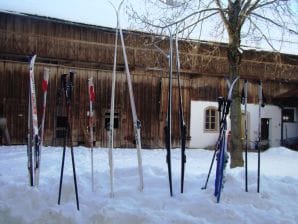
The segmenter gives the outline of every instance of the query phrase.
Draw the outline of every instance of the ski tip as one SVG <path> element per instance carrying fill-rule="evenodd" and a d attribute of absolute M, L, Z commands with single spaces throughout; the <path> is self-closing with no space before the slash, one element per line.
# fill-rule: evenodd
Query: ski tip
<path fill-rule="evenodd" d="M 37 55 L 35 54 L 31 54 L 33 55 L 29 56 L 30 65 L 30 69 L 31 69 L 35 62 Z"/>
<path fill-rule="evenodd" d="M 234 86 L 240 77 L 238 75 L 233 81 L 230 86 L 230 89 L 229 90 L 227 99 L 231 101 L 232 99 L 232 93 Z"/>

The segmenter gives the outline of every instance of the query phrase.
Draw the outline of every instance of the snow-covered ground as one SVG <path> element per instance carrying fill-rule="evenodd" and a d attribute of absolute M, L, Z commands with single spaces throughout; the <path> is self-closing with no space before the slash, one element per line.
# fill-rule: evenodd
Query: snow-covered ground
<path fill-rule="evenodd" d="M 212 156 L 212 151 L 188 149 L 185 179 L 185 193 L 180 195 L 180 150 L 176 149 L 172 151 L 174 197 L 170 198 L 168 182 L 167 169 L 165 159 L 166 151 L 161 149 L 153 150 L 142 150 L 145 188 L 143 192 L 138 192 L 138 185 L 137 158 L 135 149 L 114 149 L 115 179 L 115 198 L 109 198 L 109 179 L 108 150 L 99 148 L 94 151 L 95 171 L 95 193 L 91 190 L 90 150 L 83 147 L 74 148 L 77 172 L 80 206 L 80 211 L 76 210 L 70 154 L 70 150 L 67 150 L 61 205 L 57 205 L 59 181 L 62 152 L 61 148 L 45 147 L 42 153 L 40 184 L 39 188 L 28 187 L 26 146 L 0 146 L 0 223 L 64 223 L 122 223 L 126 224 L 141 223 L 238 223 L 263 223 L 298 223 L 297 201 L 298 197 L 298 152 L 291 151 L 285 148 L 273 148 L 261 154 L 261 183 L 260 194 L 256 193 L 257 171 L 257 153 L 249 153 L 249 193 L 244 192 L 244 168 L 227 169 L 226 182 L 222 193 L 221 202 L 217 204 L 213 195 L 214 185 L 214 171 L 211 175 L 207 190 L 200 190 L 204 184 Z"/>

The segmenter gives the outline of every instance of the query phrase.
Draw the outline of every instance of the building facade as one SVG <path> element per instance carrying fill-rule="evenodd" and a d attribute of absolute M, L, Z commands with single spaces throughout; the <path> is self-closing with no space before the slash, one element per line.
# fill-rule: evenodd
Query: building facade
<path fill-rule="evenodd" d="M 0 116 L 6 119 L 12 144 L 26 144 L 29 77 L 28 62 L 30 54 L 37 54 L 35 70 L 35 79 L 37 90 L 38 109 L 42 106 L 42 91 L 41 84 L 44 68 L 49 68 L 50 74 L 45 129 L 45 144 L 52 145 L 60 145 L 62 140 L 60 133 L 65 111 L 59 100 L 60 83 L 61 75 L 71 71 L 75 72 L 72 127 L 73 125 L 72 137 L 75 144 L 87 144 L 88 134 L 88 78 L 93 77 L 96 96 L 94 107 L 96 119 L 94 128 L 96 145 L 107 148 L 108 142 L 107 124 L 110 113 L 110 104 L 114 50 L 115 33 L 114 29 L 70 22 L 46 17 L 0 12 L 0 87 L 1 112 Z M 153 42 L 167 53 L 169 46 L 169 39 L 162 37 L 141 32 L 124 31 L 124 37 L 135 98 L 137 113 L 142 125 L 141 136 L 144 148 L 157 148 L 164 146 L 164 128 L 166 121 L 168 90 L 168 59 L 154 47 Z M 216 130 L 212 131 L 213 126 L 212 121 L 207 128 L 209 130 L 196 131 L 196 113 L 206 116 L 206 108 L 211 118 L 216 104 L 217 97 L 226 95 L 227 90 L 226 81 L 228 70 L 226 55 L 226 45 L 218 43 L 212 43 L 184 40 L 180 40 L 181 78 L 183 106 L 187 128 L 188 138 L 188 147 L 206 147 L 212 145 L 211 140 L 205 144 L 197 143 L 199 139 L 207 139 L 204 135 L 216 136 Z M 298 96 L 289 94 L 297 88 L 298 80 L 298 56 L 267 52 L 258 52 L 251 50 L 244 52 L 241 67 L 241 80 L 246 79 L 250 81 L 249 96 L 251 127 L 255 127 L 253 105 L 257 103 L 257 81 L 262 80 L 264 84 L 264 90 L 268 103 L 273 109 L 268 112 L 268 116 L 264 113 L 264 118 L 269 118 L 269 140 L 272 145 L 276 145 L 284 140 L 275 133 L 279 132 L 287 139 L 296 138 L 297 103 L 289 105 L 284 102 Z M 115 147 L 132 147 L 134 142 L 132 119 L 121 47 L 119 42 L 118 47 L 115 116 Z M 179 140 L 178 83 L 174 68 L 173 93 L 173 147 L 179 147 Z M 294 109 L 294 122 L 275 122 L 276 117 L 282 118 L 281 113 L 277 108 Z M 282 127 L 280 131 L 273 130 L 279 123 Z M 253 140 L 255 130 L 251 129 L 250 134 Z M 275 112 L 280 114 L 272 116 Z M 201 108 L 199 112 L 196 108 Z M 39 119 L 41 114 L 39 109 Z"/>

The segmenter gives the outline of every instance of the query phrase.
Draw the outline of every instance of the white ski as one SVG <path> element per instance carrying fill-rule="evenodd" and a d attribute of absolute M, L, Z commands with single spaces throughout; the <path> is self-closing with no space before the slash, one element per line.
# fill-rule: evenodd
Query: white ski
<path fill-rule="evenodd" d="M 115 90 L 116 76 L 117 56 L 118 35 L 118 26 L 119 28 L 118 19 L 117 21 L 117 25 L 115 35 L 115 39 L 114 58 L 113 68 L 112 81 L 111 100 L 110 116 L 109 129 L 109 157 L 110 177 L 110 196 L 113 197 L 114 197 L 113 178 L 113 152 L 113 143 L 114 133 L 113 135 L 114 127 L 114 123 L 115 103 Z M 117 16 L 118 18 L 118 11 L 115 9 Z"/>
<path fill-rule="evenodd" d="M 29 102 L 28 123 L 28 151 L 27 149 L 28 155 L 28 159 L 29 179 L 30 185 L 33 186 L 34 184 L 34 178 L 35 170 L 38 169 L 39 164 L 38 161 L 40 151 L 39 150 L 39 143 L 38 128 L 37 111 L 36 98 L 36 94 L 34 76 L 34 66 L 36 58 L 35 54 L 31 59 L 30 61 L 29 70 L 30 88 L 29 93 Z M 33 152 L 34 156 L 34 174 L 33 174 L 32 153 L 32 143 L 34 148 Z"/>
<path fill-rule="evenodd" d="M 47 68 L 44 69 L 44 74 L 42 82 L 43 100 L 42 113 L 42 117 L 40 129 L 40 135 L 39 152 L 37 162 L 34 172 L 35 172 L 35 178 L 34 180 L 35 184 L 33 185 L 38 186 L 39 184 L 39 177 L 40 169 L 41 157 L 41 153 L 44 137 L 44 131 L 45 115 L 46 111 L 47 93 L 48 87 L 49 73 L 49 69 Z"/>
<path fill-rule="evenodd" d="M 114 7 L 112 3 L 111 3 L 115 10 L 117 17 L 117 27 L 116 32 L 118 32 L 119 31 L 122 49 L 125 67 L 126 74 L 129 93 L 131 109 L 132 111 L 133 123 L 134 129 L 134 133 L 136 144 L 137 151 L 138 165 L 138 170 L 140 179 L 139 188 L 140 191 L 143 191 L 144 186 L 143 177 L 142 157 L 141 154 L 141 139 L 140 132 L 141 124 L 137 117 L 135 104 L 133 91 L 131 77 L 128 65 L 128 62 L 126 52 L 122 29 L 120 23 L 120 13 L 121 7 L 124 1 L 125 0 L 122 0 L 118 8 L 118 10 Z"/>
<path fill-rule="evenodd" d="M 129 70 L 127 57 L 126 52 L 123 35 L 122 29 L 120 23 L 120 16 L 118 16 L 118 22 L 120 38 L 122 47 L 126 73 L 129 92 L 130 101 L 132 113 L 134 130 L 136 144 L 137 150 L 138 164 L 138 168 L 140 180 L 139 190 L 142 191 L 144 187 L 143 176 L 142 158 L 141 153 L 141 138 L 140 134 L 141 124 L 137 117 L 135 103 L 134 97 L 130 72 Z M 120 11 L 121 6 L 123 2 L 123 1 L 122 1 L 119 7 L 119 13 Z"/>
<path fill-rule="evenodd" d="M 93 157 L 93 103 L 95 100 L 95 95 L 94 88 L 93 77 L 90 77 L 88 80 L 89 99 L 89 127 L 90 133 L 89 131 L 90 136 L 90 140 L 91 154 L 91 173 L 92 187 L 92 191 L 94 191 L 94 174 Z"/>

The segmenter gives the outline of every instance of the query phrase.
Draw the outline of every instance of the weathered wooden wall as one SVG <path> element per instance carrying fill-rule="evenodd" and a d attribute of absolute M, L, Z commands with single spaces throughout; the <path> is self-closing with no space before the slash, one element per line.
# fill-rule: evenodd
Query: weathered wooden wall
<path fill-rule="evenodd" d="M 111 82 L 112 71 L 107 71 L 91 69 L 85 69 L 37 63 L 35 67 L 35 79 L 39 112 L 41 112 L 42 102 L 42 98 L 41 83 L 45 66 L 50 70 L 45 128 L 45 144 L 62 144 L 55 136 L 56 123 L 57 115 L 65 115 L 60 110 L 58 93 L 60 88 L 60 81 L 61 75 L 67 73 L 71 70 L 75 72 L 72 108 L 73 139 L 74 143 L 86 143 L 86 139 L 84 135 L 88 125 L 88 119 L 87 112 L 89 108 L 88 88 L 87 81 L 88 77 L 93 77 L 95 86 L 96 100 L 94 106 L 96 121 L 96 141 L 100 146 L 107 147 L 108 139 L 105 123 L 106 113 L 110 112 Z M 142 123 L 142 142 L 144 147 L 161 147 L 163 144 L 163 128 L 165 123 L 167 103 L 168 81 L 166 78 L 162 78 L 158 73 L 154 74 L 150 73 L 134 73 L 132 77 L 137 113 Z M 28 69 L 28 63 L 23 63 L 11 61 L 0 61 L 0 79 L 2 87 L 0 91 L 4 116 L 8 118 L 8 123 L 12 138 L 12 142 L 16 144 L 21 144 L 26 142 L 29 76 Z M 122 72 L 117 73 L 115 105 L 116 111 L 119 115 L 119 128 L 115 130 L 115 147 L 132 147 L 134 140 L 131 111 L 128 91 L 126 79 L 126 75 Z M 173 123 L 173 135 L 174 145 L 178 144 L 179 133 L 178 122 L 178 101 L 177 80 L 174 80 L 173 109 L 173 116 L 175 120 Z M 189 115 L 190 97 L 189 92 L 190 81 L 182 79 L 182 94 L 184 102 L 185 113 Z M 186 116 L 187 122 L 189 125 L 189 116 Z M 40 120 L 42 114 L 38 114 Z"/>
<path fill-rule="evenodd" d="M 115 31 L 112 29 L 61 21 L 39 17 L 16 15 L 4 13 L 0 13 L 0 40 L 1 58 L 6 57 L 30 55 L 33 52 L 39 56 L 39 60 L 44 62 L 91 68 L 110 69 L 113 63 L 114 45 L 114 37 Z M 287 82 L 298 82 L 297 71 L 298 67 L 297 63 L 298 57 L 267 52 L 245 51 L 242 59 L 241 72 L 241 76 L 251 79 L 267 81 L 267 80 Z M 221 77 L 225 77 L 228 72 L 228 67 L 226 55 L 226 46 L 222 44 L 180 41 L 180 48 L 181 66 L 183 73 L 191 75 L 203 75 Z M 124 31 L 125 42 L 130 66 L 132 70 L 139 69 L 153 70 L 157 68 L 165 70 L 168 64 L 166 58 L 156 49 L 152 46 L 152 36 L 146 33 L 132 32 Z M 157 45 L 166 50 L 168 47 L 168 40 L 160 41 L 159 37 L 154 38 L 159 41 Z M 123 66 L 123 60 L 120 48 L 118 54 L 119 67 Z"/>
<path fill-rule="evenodd" d="M 59 100 L 58 93 L 60 86 L 60 77 L 71 70 L 75 72 L 73 110 L 73 142 L 78 143 L 86 143 L 86 131 L 88 124 L 88 102 L 87 81 L 89 77 L 94 77 L 96 100 L 94 107 L 96 116 L 96 140 L 97 144 L 104 147 L 108 146 L 108 137 L 105 128 L 105 118 L 110 108 L 111 80 L 114 50 L 115 31 L 113 29 L 90 26 L 40 17 L 16 15 L 5 13 L 0 13 L 0 95 L 1 105 L 4 115 L 8 120 L 9 129 L 13 143 L 21 144 L 26 142 L 29 76 L 28 71 L 28 58 L 33 52 L 37 54 L 37 61 L 35 69 L 35 78 L 38 94 L 38 105 L 40 109 L 42 103 L 41 92 L 41 80 L 45 66 L 50 69 L 49 89 L 45 130 L 45 144 L 60 144 L 59 140 L 56 135 L 56 120 L 58 115 L 63 115 L 63 111 L 58 104 Z M 162 147 L 164 143 L 164 129 L 166 119 L 168 87 L 167 62 L 166 58 L 151 45 L 152 38 L 149 34 L 125 31 L 125 40 L 133 84 L 137 113 L 142 123 L 142 142 L 144 147 Z M 190 121 L 190 100 L 204 100 L 215 101 L 218 96 L 225 95 L 226 91 L 226 78 L 228 71 L 225 49 L 223 45 L 211 45 L 194 42 L 180 41 L 182 76 L 182 93 L 186 123 L 189 131 Z M 297 58 L 291 56 L 261 52 L 247 51 L 244 55 L 241 69 L 242 77 L 251 80 L 249 102 L 257 102 L 257 88 L 256 81 L 260 79 L 264 81 L 264 89 L 269 102 L 277 95 L 297 87 L 298 79 L 298 71 Z M 131 112 L 126 80 L 123 63 L 122 51 L 119 47 L 118 54 L 116 93 L 116 111 L 119 115 L 119 128 L 115 130 L 115 147 L 132 147 L 134 139 Z M 178 147 L 179 141 L 178 114 L 178 94 L 177 79 L 174 73 L 173 106 L 173 145 Z M 159 46 L 166 51 L 169 43 L 165 40 L 157 42 Z"/>

